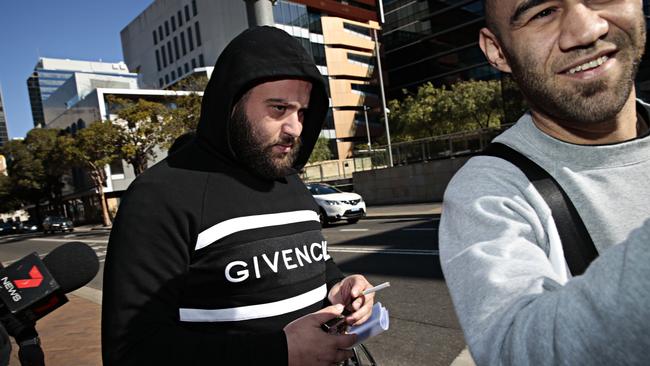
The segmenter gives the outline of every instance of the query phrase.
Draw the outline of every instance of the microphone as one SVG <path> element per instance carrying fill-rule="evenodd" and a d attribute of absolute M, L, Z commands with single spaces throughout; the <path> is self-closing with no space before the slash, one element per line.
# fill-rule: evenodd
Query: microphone
<path fill-rule="evenodd" d="M 56 248 L 41 260 L 36 253 L 30 254 L 6 267 L 0 269 L 0 320 L 9 333 L 20 344 L 19 357 L 22 365 L 44 365 L 44 357 L 36 331 L 34 327 L 36 321 L 61 306 L 68 301 L 65 294 L 81 287 L 93 279 L 99 269 L 99 261 L 93 249 L 81 242 L 69 242 Z"/>

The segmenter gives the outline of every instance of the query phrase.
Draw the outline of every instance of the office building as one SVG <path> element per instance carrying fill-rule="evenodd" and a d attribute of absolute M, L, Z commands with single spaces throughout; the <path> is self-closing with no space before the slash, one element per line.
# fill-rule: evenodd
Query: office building
<path fill-rule="evenodd" d="M 129 71 L 123 62 L 113 63 L 47 58 L 40 58 L 27 82 L 34 126 L 41 127 L 45 125 L 45 120 L 43 108 L 43 103 L 62 85 L 76 72 L 85 72 L 106 75 L 120 75 L 129 74 Z"/>
<path fill-rule="evenodd" d="M 391 98 L 401 98 L 403 89 L 415 91 L 420 84 L 430 82 L 437 86 L 448 85 L 459 80 L 498 78 L 499 74 L 487 62 L 478 45 L 479 29 L 484 26 L 483 1 L 479 0 L 471 1 L 405 0 L 384 0 L 385 23 L 382 35 L 385 55 L 385 69 L 388 75 L 387 95 Z"/>
<path fill-rule="evenodd" d="M 138 88 L 136 74 L 109 75 L 92 73 L 74 72 L 68 79 L 53 92 L 47 100 L 43 102 L 44 127 L 51 128 L 60 128 L 64 129 L 71 126 L 76 129 L 76 124 L 68 124 L 68 116 L 67 111 L 72 110 L 75 114 L 87 110 L 84 108 L 74 108 L 77 104 L 84 105 L 83 101 L 89 95 L 99 88 L 134 89 Z M 84 119 L 79 118 L 79 123 L 84 125 L 96 121 L 101 120 L 101 114 L 96 114 L 92 116 L 86 115 Z"/>
<path fill-rule="evenodd" d="M 319 1 L 309 0 L 278 0 L 272 8 L 276 25 L 298 39 L 313 57 L 324 78 L 331 94 L 332 111 L 329 115 L 322 135 L 330 139 L 330 147 L 336 157 L 343 159 L 351 155 L 354 142 L 367 142 L 363 105 L 370 107 L 369 117 L 371 134 L 380 135 L 384 132 L 378 119 L 379 113 L 373 53 L 375 45 L 372 36 L 372 29 L 378 29 L 375 0 L 344 1 L 336 0 Z M 156 0 L 142 13 L 121 31 L 121 36 L 125 61 L 131 70 L 138 73 L 140 88 L 167 88 L 204 66 L 212 66 L 225 46 L 237 35 L 248 27 L 246 5 L 243 0 L 212 1 L 208 0 Z"/>
<path fill-rule="evenodd" d="M 4 101 L 2 91 L 0 87 L 0 147 L 2 147 L 5 143 L 9 141 L 7 122 L 6 114 L 4 106 Z"/>
<path fill-rule="evenodd" d="M 112 86 L 122 84 L 127 88 L 103 87 L 94 88 L 68 108 L 61 109 L 59 113 L 46 127 L 65 130 L 73 134 L 96 121 L 115 121 L 117 117 L 116 106 L 110 101 L 111 97 L 134 100 L 143 99 L 154 102 L 159 102 L 169 106 L 174 97 L 189 95 L 191 92 L 137 89 L 136 77 L 132 76 L 127 82 L 122 80 L 112 80 Z M 64 180 L 63 199 L 66 211 L 75 222 L 96 222 L 101 220 L 101 206 L 92 182 L 84 171 L 78 168 L 73 170 L 71 176 Z M 122 160 L 117 160 L 103 168 L 107 179 L 104 191 L 109 209 L 115 213 L 121 197 L 135 177 L 133 167 Z M 83 73 L 76 73 L 73 77 L 77 82 L 69 81 L 49 99 L 65 99 L 69 95 L 65 93 L 76 88 L 72 85 L 89 79 Z M 166 151 L 156 150 L 156 160 L 150 162 L 149 167 L 166 157 Z"/>
<path fill-rule="evenodd" d="M 391 98 L 403 98 L 402 90 L 415 91 L 420 84 L 430 82 L 437 86 L 452 84 L 457 81 L 472 79 L 476 80 L 499 79 L 503 76 L 488 64 L 478 44 L 479 29 L 485 26 L 483 0 L 450 1 L 430 0 L 383 0 L 386 24 L 385 22 L 381 40 L 384 44 L 385 58 L 385 70 L 388 75 L 387 95 Z M 637 79 L 637 93 L 644 98 L 650 97 L 650 57 L 646 51 Z M 650 0 L 643 0 L 645 15 L 650 14 Z"/>
<path fill-rule="evenodd" d="M 246 5 L 242 0 L 213 1 L 209 0 L 156 0 L 124 28 L 120 33 L 124 58 L 129 68 L 140 76 L 139 84 L 141 88 L 165 88 L 192 73 L 197 68 L 213 66 L 218 56 L 230 40 L 247 28 Z"/>
<path fill-rule="evenodd" d="M 276 27 L 283 29 L 300 41 L 307 50 L 311 53 L 329 88 L 331 110 L 324 125 L 322 136 L 330 139 L 330 149 L 336 158 L 343 159 L 352 157 L 354 143 L 367 143 L 366 121 L 363 106 L 369 107 L 368 119 L 371 135 L 375 137 L 383 134 L 383 128 L 379 121 L 380 104 L 374 55 L 375 46 L 374 31 L 379 29 L 373 1 L 358 2 L 356 6 L 334 1 L 324 2 L 304 1 L 298 0 L 292 1 L 278 0 L 273 8 Z"/>

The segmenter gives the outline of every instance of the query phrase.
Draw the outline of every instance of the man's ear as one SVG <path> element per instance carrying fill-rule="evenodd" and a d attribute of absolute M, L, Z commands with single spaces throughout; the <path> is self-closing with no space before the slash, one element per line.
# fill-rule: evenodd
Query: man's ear
<path fill-rule="evenodd" d="M 511 73 L 511 69 L 500 45 L 498 38 L 489 29 L 484 27 L 480 30 L 479 37 L 479 45 L 490 64 L 501 72 Z"/>

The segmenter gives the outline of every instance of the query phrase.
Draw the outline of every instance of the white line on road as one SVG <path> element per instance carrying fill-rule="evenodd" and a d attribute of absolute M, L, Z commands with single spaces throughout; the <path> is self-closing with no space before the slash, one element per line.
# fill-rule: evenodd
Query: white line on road
<path fill-rule="evenodd" d="M 369 231 L 369 229 L 340 229 L 341 232 L 365 232 Z"/>
<path fill-rule="evenodd" d="M 401 230 L 404 231 L 435 231 L 439 229 L 435 228 L 405 228 Z"/>
<path fill-rule="evenodd" d="M 71 241 L 67 239 L 63 239 L 47 238 L 48 239 L 43 238 L 31 238 L 30 241 L 45 241 L 64 242 L 68 242 Z M 85 239 L 84 239 L 79 240 L 85 243 L 108 243 L 108 240 L 95 240 L 89 239 L 91 240 Z"/>
<path fill-rule="evenodd" d="M 369 254 L 382 254 L 405 255 L 416 255 L 435 256 L 439 256 L 439 250 L 427 250 L 405 249 L 386 249 L 388 248 L 353 247 L 328 246 L 328 251 L 331 252 L 352 253 Z"/>

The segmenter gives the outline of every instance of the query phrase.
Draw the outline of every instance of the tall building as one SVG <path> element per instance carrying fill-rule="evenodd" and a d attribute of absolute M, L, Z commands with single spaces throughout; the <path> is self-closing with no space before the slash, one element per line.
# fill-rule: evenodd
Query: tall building
<path fill-rule="evenodd" d="M 376 63 L 374 57 L 375 44 L 374 31 L 379 29 L 374 1 L 359 2 L 355 5 L 350 5 L 345 2 L 296 0 L 294 1 L 278 0 L 273 8 L 276 27 L 284 30 L 299 40 L 312 55 L 329 88 L 331 111 L 327 118 L 322 135 L 330 140 L 330 149 L 338 159 L 344 159 L 352 156 L 354 144 L 368 142 L 364 106 L 369 108 L 368 117 L 369 129 L 372 136 L 376 137 L 384 133 L 379 120 L 380 102 L 378 94 Z"/>
<path fill-rule="evenodd" d="M 391 98 L 403 98 L 402 89 L 413 91 L 420 85 L 426 82 L 430 82 L 437 86 L 448 85 L 461 80 L 499 79 L 503 76 L 488 64 L 478 44 L 479 29 L 485 26 L 483 0 L 446 1 L 438 0 L 383 0 L 385 21 L 381 39 L 384 44 L 385 58 L 385 68 L 388 75 L 387 95 Z M 646 51 L 637 78 L 637 91 L 639 95 L 646 98 L 650 97 L 650 55 Z M 647 22 L 650 14 L 650 0 L 642 0 Z"/>
<path fill-rule="evenodd" d="M 7 121 L 6 114 L 4 106 L 4 102 L 1 87 L 0 89 L 0 147 L 2 147 L 5 143 L 9 141 L 8 131 L 7 126 Z"/>
<path fill-rule="evenodd" d="M 78 122 L 79 126 L 73 124 L 69 125 L 66 112 L 72 109 L 77 115 L 81 109 L 74 108 L 77 104 L 84 105 L 83 101 L 89 95 L 99 88 L 128 89 L 138 89 L 137 75 L 133 73 L 129 73 L 118 75 L 111 75 L 92 73 L 78 72 L 74 72 L 64 83 L 57 88 L 43 104 L 44 123 L 44 127 L 51 128 L 60 128 L 64 129 L 70 127 L 74 130 L 77 128 L 82 128 L 89 123 L 100 120 L 102 116 L 100 114 L 90 117 L 80 118 Z M 61 117 L 64 122 L 60 122 Z"/>
<path fill-rule="evenodd" d="M 379 135 L 384 132 L 378 120 L 379 103 L 377 95 L 374 53 L 373 29 L 378 29 L 376 0 L 345 1 L 341 0 L 278 0 L 273 7 L 275 25 L 295 37 L 313 57 L 329 88 L 332 108 L 325 125 L 323 136 L 330 139 L 330 147 L 336 157 L 343 159 L 351 156 L 354 142 L 367 142 L 365 123 L 364 105 L 370 108 L 368 117 L 371 134 Z M 208 0 L 156 0 L 142 13 L 121 31 L 124 58 L 129 68 L 139 74 L 140 87 L 166 88 L 189 75 L 194 73 L 197 68 L 213 65 L 224 47 L 238 34 L 248 27 L 246 5 L 243 0 L 212 1 Z"/>
<path fill-rule="evenodd" d="M 388 75 L 387 95 L 392 98 L 401 98 L 403 89 L 414 90 L 423 83 L 430 82 L 438 86 L 452 83 L 459 80 L 478 79 L 493 79 L 500 75 L 487 62 L 478 45 L 478 36 L 480 28 L 484 26 L 483 1 L 395 0 L 384 0 L 385 23 L 382 38 L 385 54 L 385 68 Z"/>
<path fill-rule="evenodd" d="M 34 125 L 36 127 L 41 127 L 45 125 L 45 120 L 43 108 L 43 103 L 62 85 L 76 72 L 85 72 L 106 75 L 119 75 L 130 74 L 124 62 L 112 63 L 50 58 L 40 58 L 27 82 Z"/>
<path fill-rule="evenodd" d="M 213 66 L 218 56 L 231 39 L 247 28 L 246 5 L 242 0 L 213 1 L 209 0 L 156 0 L 150 5 L 121 31 L 121 39 L 124 58 L 129 68 L 140 75 L 139 84 L 141 88 L 164 88 L 193 73 L 194 69 L 209 66 Z"/>

